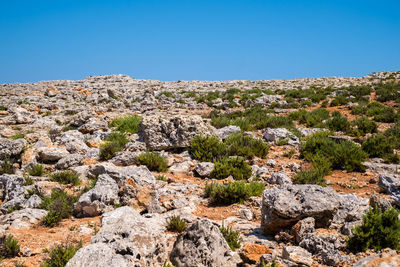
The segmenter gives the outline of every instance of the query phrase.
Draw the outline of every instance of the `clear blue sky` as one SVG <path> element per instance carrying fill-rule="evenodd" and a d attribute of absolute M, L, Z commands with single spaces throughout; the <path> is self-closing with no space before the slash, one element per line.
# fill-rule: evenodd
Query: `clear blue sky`
<path fill-rule="evenodd" d="M 400 70 L 400 1 L 338 0 L 300 1 L 236 0 L 189 0 L 185 1 L 151 0 L 134 1 L 120 0 L 97 1 L 85 0 L 50 0 L 0 0 L 0 83 L 64 79 L 81 79 L 89 75 L 110 74 L 127 74 L 135 78 L 169 80 L 289 79 L 299 77 L 344 76 L 361 76 L 374 71 L 389 70 Z"/>

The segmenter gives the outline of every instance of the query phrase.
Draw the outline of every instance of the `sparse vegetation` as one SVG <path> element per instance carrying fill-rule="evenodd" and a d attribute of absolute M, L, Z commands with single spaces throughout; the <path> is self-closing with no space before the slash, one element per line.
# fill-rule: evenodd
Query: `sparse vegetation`
<path fill-rule="evenodd" d="M 197 136 L 191 140 L 189 151 L 190 153 L 196 160 L 212 162 L 222 157 L 226 152 L 226 145 L 222 142 L 216 137 L 208 136 Z"/>
<path fill-rule="evenodd" d="M 173 216 L 169 219 L 167 219 L 167 229 L 170 231 L 181 233 L 182 232 L 186 229 L 186 222 L 178 216 Z"/>
<path fill-rule="evenodd" d="M 57 189 L 53 189 L 50 197 L 43 197 L 42 202 L 38 208 L 47 209 L 48 213 L 43 219 L 43 224 L 49 227 L 53 227 L 57 225 L 61 220 L 65 218 L 69 218 L 72 214 L 73 208 L 73 204 L 79 199 L 75 196 L 68 195 L 68 194 L 62 190 Z"/>
<path fill-rule="evenodd" d="M 224 222 L 222 222 L 222 227 L 221 225 L 220 230 L 227 243 L 231 249 L 231 250 L 235 251 L 236 249 L 240 248 L 241 245 L 240 240 L 240 235 L 238 231 L 232 230 L 234 229 L 230 226 L 226 226 L 225 227 Z"/>
<path fill-rule="evenodd" d="M 136 164 L 139 165 L 143 165 L 147 166 L 150 171 L 164 172 L 168 170 L 168 165 L 164 156 L 160 155 L 159 153 L 153 152 L 145 152 L 136 157 Z"/>
<path fill-rule="evenodd" d="M 66 265 L 67 263 L 76 253 L 82 246 L 82 242 L 81 241 L 78 245 L 68 244 L 64 244 L 58 245 L 50 250 L 49 252 L 49 256 L 41 266 L 42 267 L 62 267 Z"/>
<path fill-rule="evenodd" d="M 223 184 L 213 182 L 210 184 L 206 184 L 205 191 L 205 196 L 210 198 L 210 202 L 214 204 L 220 204 L 227 205 L 235 203 L 242 203 L 246 200 L 253 196 L 257 196 L 261 195 L 265 188 L 263 183 L 259 182 L 254 182 L 246 183 L 243 181 L 236 181 L 234 182 L 230 182 Z"/>
<path fill-rule="evenodd" d="M 5 158 L 0 168 L 0 175 L 5 174 L 13 174 L 14 172 L 13 166 L 12 165 L 12 161 L 11 161 L 7 158 Z"/>
<path fill-rule="evenodd" d="M 226 144 L 227 148 L 227 153 L 232 156 L 241 156 L 250 159 L 254 156 L 260 157 L 261 158 L 265 158 L 268 154 L 269 149 L 269 145 L 260 139 L 256 139 L 249 136 L 245 136 L 240 133 L 236 133 L 227 138 L 224 143 Z"/>
<path fill-rule="evenodd" d="M 115 153 L 120 151 L 124 149 L 125 145 L 129 142 L 128 138 L 122 133 L 118 132 L 114 132 L 106 138 L 106 142 L 105 143 L 101 145 L 100 150 L 100 156 L 99 154 L 100 159 L 104 160 L 108 160 L 114 157 Z"/>
<path fill-rule="evenodd" d="M 211 178 L 216 179 L 224 179 L 228 177 L 229 176 L 231 176 L 236 180 L 248 179 L 251 175 L 251 169 L 250 167 L 244 159 L 240 157 L 234 157 L 232 158 L 223 158 L 215 163 L 215 166 L 213 170 L 210 175 Z"/>
<path fill-rule="evenodd" d="M 15 239 L 13 235 L 5 235 L 1 237 L 0 238 L 0 259 L 3 258 L 10 258 L 14 257 L 18 255 L 20 251 L 20 247 L 19 243 L 17 239 Z"/>
<path fill-rule="evenodd" d="M 348 249 L 354 252 L 366 251 L 368 249 L 372 249 L 376 251 L 386 248 L 391 248 L 396 250 L 400 248 L 400 220 L 398 219 L 399 213 L 395 208 L 391 208 L 383 211 L 376 207 L 370 209 L 363 217 L 363 224 L 360 226 L 356 226 L 353 231 L 353 236 L 351 236 L 347 242 Z"/>
<path fill-rule="evenodd" d="M 117 131 L 124 133 L 126 132 L 131 133 L 137 133 L 139 129 L 139 123 L 141 122 L 142 118 L 142 117 L 136 115 L 132 115 L 130 116 L 126 116 L 118 118 L 113 119 L 110 124 L 110 127 L 115 127 Z"/>
<path fill-rule="evenodd" d="M 76 171 L 68 170 L 64 170 L 66 171 L 61 171 L 54 173 L 49 176 L 51 181 L 58 182 L 62 184 L 70 184 L 75 186 L 80 184 L 81 182 L 80 178 L 79 180 L 79 175 Z"/>
<path fill-rule="evenodd" d="M 36 164 L 34 165 L 27 170 L 28 174 L 32 176 L 43 176 L 45 172 L 44 166 L 40 164 Z"/>

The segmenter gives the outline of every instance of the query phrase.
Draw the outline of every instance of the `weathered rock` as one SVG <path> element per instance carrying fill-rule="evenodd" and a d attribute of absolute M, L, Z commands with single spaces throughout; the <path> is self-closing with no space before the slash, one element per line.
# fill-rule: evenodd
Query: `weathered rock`
<path fill-rule="evenodd" d="M 303 137 L 311 135 L 317 133 L 317 132 L 328 131 L 328 129 L 320 128 L 298 128 L 299 131 Z"/>
<path fill-rule="evenodd" d="M 293 235 L 296 242 L 298 244 L 302 239 L 305 234 L 314 232 L 315 230 L 315 220 L 313 217 L 309 217 L 302 220 L 301 220 L 294 225 L 291 230 L 291 234 Z"/>
<path fill-rule="evenodd" d="M 107 131 L 108 128 L 106 123 L 96 118 L 90 118 L 87 122 L 79 127 L 78 130 L 83 133 L 93 133 L 98 130 Z"/>
<path fill-rule="evenodd" d="M 261 227 L 264 232 L 268 234 L 272 234 L 277 232 L 282 229 L 289 227 L 302 219 L 309 217 L 315 218 L 317 225 L 323 227 L 329 225 L 339 207 L 340 202 L 335 191 L 329 188 L 325 188 L 317 185 L 286 185 L 280 188 L 274 188 L 265 190 L 263 194 L 262 207 L 262 216 Z"/>
<path fill-rule="evenodd" d="M 139 125 L 139 135 L 146 144 L 148 149 L 155 150 L 172 149 L 189 147 L 191 141 L 196 135 L 213 135 L 214 133 L 213 128 L 205 123 L 200 116 L 190 116 L 186 117 L 180 116 L 169 117 L 149 116 L 143 119 Z"/>
<path fill-rule="evenodd" d="M 282 258 L 285 259 L 295 262 L 301 265 L 310 266 L 312 265 L 314 261 L 313 261 L 311 253 L 310 253 L 306 250 L 300 247 L 296 246 L 287 246 L 283 248 L 282 253 Z"/>
<path fill-rule="evenodd" d="M 296 145 L 300 144 L 299 139 L 295 135 L 285 128 L 267 128 L 264 133 L 264 139 L 271 142 L 272 141 L 276 143 L 277 142 L 284 140 L 288 142 L 288 144 L 292 145 Z"/>
<path fill-rule="evenodd" d="M 114 165 L 119 166 L 127 166 L 134 165 L 136 162 L 136 158 L 137 154 L 135 153 L 128 152 L 122 151 L 124 152 L 119 152 L 113 157 L 111 161 Z"/>
<path fill-rule="evenodd" d="M 292 184 L 292 182 L 290 178 L 288 177 L 286 173 L 282 172 L 278 172 L 276 173 L 272 173 L 270 177 L 268 178 L 267 182 L 270 184 L 284 185 L 285 184 Z"/>
<path fill-rule="evenodd" d="M 142 217 L 138 212 L 129 207 L 122 207 L 102 215 L 102 226 L 97 235 L 92 238 L 92 244 L 80 249 L 68 263 L 66 267 L 74 267 L 117 266 L 147 266 L 151 267 L 162 266 L 167 256 L 165 235 L 163 226 L 155 220 Z"/>
<path fill-rule="evenodd" d="M 388 209 L 392 208 L 391 202 L 383 198 L 378 196 L 373 193 L 371 197 L 370 198 L 370 206 L 373 207 L 377 207 L 383 211 L 387 210 Z"/>
<path fill-rule="evenodd" d="M 70 154 L 64 158 L 60 159 L 57 163 L 55 167 L 58 169 L 68 169 L 72 167 L 78 166 L 82 164 L 84 158 L 82 155 L 78 154 Z"/>
<path fill-rule="evenodd" d="M 21 139 L 13 140 L 5 138 L 0 138 L 0 160 L 3 160 L 7 158 L 11 158 L 18 157 L 23 151 L 23 150 L 27 143 L 25 139 Z"/>
<path fill-rule="evenodd" d="M 400 266 L 400 255 L 397 254 L 396 251 L 389 249 L 384 249 L 384 250 L 376 254 L 371 255 L 361 259 L 356 263 L 352 266 L 355 267 L 396 267 Z"/>
<path fill-rule="evenodd" d="M 56 162 L 61 159 L 68 156 L 70 154 L 69 153 L 66 149 L 62 148 L 50 147 L 43 147 L 38 149 L 38 160 L 40 160 L 42 162 L 49 163 Z"/>
<path fill-rule="evenodd" d="M 224 127 L 216 130 L 215 132 L 218 137 L 223 140 L 227 138 L 231 135 L 235 133 L 237 133 L 241 132 L 241 131 L 240 127 L 232 125 L 231 125 Z"/>
<path fill-rule="evenodd" d="M 342 256 L 339 251 L 344 249 L 346 245 L 345 238 L 339 234 L 332 232 L 322 231 L 318 232 L 308 233 L 303 236 L 302 240 L 299 244 L 299 246 L 304 248 L 315 256 L 319 258 L 322 263 L 333 266 L 337 266 L 346 261 L 346 257 Z"/>
<path fill-rule="evenodd" d="M 24 206 L 27 208 L 31 208 L 35 209 L 39 207 L 42 202 L 42 199 L 37 195 L 35 194 L 30 197 L 30 198 L 25 201 Z"/>
<path fill-rule="evenodd" d="M 174 246 L 170 256 L 172 262 L 176 265 L 184 267 L 188 267 L 195 266 L 200 267 L 204 266 L 211 267 L 223 267 L 236 266 L 240 262 L 240 258 L 236 253 L 232 252 L 217 226 L 207 219 L 200 219 L 178 237 L 174 244 Z"/>
<path fill-rule="evenodd" d="M 47 215 L 48 211 L 40 209 L 25 208 L 27 209 L 18 210 L 8 214 L 0 216 L 0 231 L 2 230 L 6 230 L 10 228 L 17 229 L 27 228 L 36 223 L 40 221 L 43 217 Z"/>
<path fill-rule="evenodd" d="M 113 208 L 113 205 L 119 204 L 119 198 L 118 193 L 119 189 L 116 181 L 106 174 L 101 174 L 98 178 L 97 182 L 94 188 L 85 193 L 79 198 L 78 202 L 74 204 L 74 215 L 77 217 L 91 217 L 96 216 Z"/>
<path fill-rule="evenodd" d="M 196 165 L 194 169 L 199 176 L 202 177 L 206 177 L 210 176 L 210 175 L 213 170 L 215 166 L 215 164 L 211 162 L 201 162 Z"/>
<path fill-rule="evenodd" d="M 26 190 L 30 187 L 24 186 L 25 181 L 24 177 L 17 175 L 12 175 L 4 174 L 0 176 L 0 195 L 3 202 L 0 206 L 2 210 L 6 210 L 10 208 L 20 207 L 24 207 L 24 204 L 26 200 L 25 198 Z"/>
<path fill-rule="evenodd" d="M 193 170 L 194 165 L 193 161 L 189 160 L 185 161 L 173 164 L 169 169 L 168 172 L 174 174 L 184 174 L 188 175 L 191 174 L 192 168 Z"/>
<path fill-rule="evenodd" d="M 369 200 L 367 199 L 358 197 L 353 194 L 338 194 L 339 207 L 333 218 L 332 222 L 330 226 L 331 229 L 335 229 L 346 235 L 351 235 L 354 227 L 362 224 L 362 216 L 366 213 L 369 208 Z"/>
<path fill-rule="evenodd" d="M 71 130 L 66 132 L 62 133 L 59 139 L 60 144 L 64 145 L 68 152 L 82 154 L 82 155 L 86 154 L 89 149 L 89 148 L 84 141 L 84 135 L 80 132 L 75 130 Z"/>
<path fill-rule="evenodd" d="M 400 206 L 400 175 L 396 174 L 380 174 L 379 177 L 378 185 L 391 195 L 391 199 L 398 205 Z"/>

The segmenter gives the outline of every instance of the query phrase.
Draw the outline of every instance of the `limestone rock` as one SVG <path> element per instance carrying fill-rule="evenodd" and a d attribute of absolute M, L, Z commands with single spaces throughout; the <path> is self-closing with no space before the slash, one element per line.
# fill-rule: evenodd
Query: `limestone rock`
<path fill-rule="evenodd" d="M 146 144 L 148 149 L 157 150 L 183 148 L 188 147 L 192 139 L 198 135 L 213 135 L 214 133 L 212 127 L 206 124 L 200 116 L 176 116 L 172 117 L 148 116 L 141 121 L 139 125 L 139 135 Z"/>
<path fill-rule="evenodd" d="M 194 169 L 200 177 L 206 177 L 210 176 L 210 175 L 213 170 L 215 166 L 215 164 L 211 162 L 201 162 L 196 165 Z"/>
<path fill-rule="evenodd" d="M 272 141 L 276 143 L 283 140 L 288 141 L 288 144 L 292 145 L 296 145 L 300 144 L 299 139 L 295 135 L 285 128 L 267 128 L 264 133 L 264 138 L 265 140 L 270 142 Z"/>
<path fill-rule="evenodd" d="M 175 265 L 185 267 L 197 266 L 198 267 L 223 267 L 236 266 L 240 261 L 240 259 L 236 253 L 232 252 L 217 226 L 207 219 L 200 219 L 184 232 L 178 236 L 170 256 L 171 260 Z"/>

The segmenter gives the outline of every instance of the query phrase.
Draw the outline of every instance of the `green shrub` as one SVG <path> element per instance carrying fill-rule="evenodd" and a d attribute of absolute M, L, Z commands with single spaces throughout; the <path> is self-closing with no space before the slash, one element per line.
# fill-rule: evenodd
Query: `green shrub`
<path fill-rule="evenodd" d="M 224 226 L 224 222 L 222 222 L 222 227 L 221 225 L 220 230 L 224 238 L 231 249 L 231 250 L 235 251 L 236 249 L 240 248 L 241 245 L 240 240 L 240 235 L 238 231 L 233 230 L 231 226 L 227 226 L 227 227 Z"/>
<path fill-rule="evenodd" d="M 364 116 L 362 117 L 360 117 L 354 120 L 352 124 L 356 127 L 357 133 L 363 136 L 364 135 L 367 133 L 373 133 L 377 132 L 377 128 L 378 128 L 377 124 L 373 121 Z"/>
<path fill-rule="evenodd" d="M 170 231 L 181 233 L 182 232 L 186 229 L 186 222 L 179 217 L 181 216 L 173 216 L 168 220 L 167 218 L 167 229 Z"/>
<path fill-rule="evenodd" d="M 25 182 L 24 181 L 24 186 L 27 186 L 35 184 L 34 183 L 33 179 L 30 177 L 24 176 Z"/>
<path fill-rule="evenodd" d="M 150 171 L 164 172 L 168 170 L 168 165 L 164 156 L 160 155 L 159 153 L 153 152 L 145 152 L 136 157 L 136 164 L 139 165 L 143 165 L 147 166 Z"/>
<path fill-rule="evenodd" d="M 347 132 L 350 128 L 350 124 L 346 117 L 343 117 L 340 112 L 334 112 L 331 118 L 327 120 L 326 124 L 329 129 L 333 131 L 338 131 Z"/>
<path fill-rule="evenodd" d="M 363 142 L 362 147 L 363 150 L 368 153 L 369 157 L 379 157 L 381 158 L 387 156 L 385 155 L 393 154 L 393 146 L 383 134 L 378 134 L 370 137 Z"/>
<path fill-rule="evenodd" d="M 363 224 L 360 226 L 356 226 L 353 231 L 354 235 L 348 239 L 347 244 L 348 249 L 354 252 L 366 251 L 368 249 L 372 249 L 376 251 L 386 248 L 391 248 L 396 250 L 400 249 L 400 220 L 398 219 L 399 213 L 394 207 L 383 212 L 378 208 L 370 209 L 363 217 Z"/>
<path fill-rule="evenodd" d="M 36 164 L 34 165 L 27 170 L 28 174 L 32 176 L 43 176 L 45 172 L 44 166 L 40 164 Z"/>
<path fill-rule="evenodd" d="M 76 253 L 82 246 L 82 241 L 80 244 L 76 245 L 70 245 L 66 244 L 58 245 L 50 250 L 49 253 L 49 258 L 44 261 L 46 262 L 42 264 L 41 267 L 64 267 L 67 263 Z"/>
<path fill-rule="evenodd" d="M 224 204 L 242 203 L 248 199 L 252 196 L 257 196 L 261 195 L 265 188 L 263 183 L 257 182 L 246 183 L 243 181 L 237 181 L 233 182 L 229 182 L 225 184 L 221 184 L 217 183 L 206 184 L 205 191 L 205 196 L 210 198 L 210 202 L 214 204 L 221 204 L 226 205 Z"/>
<path fill-rule="evenodd" d="M 322 127 L 324 126 L 322 122 L 330 117 L 330 115 L 329 111 L 323 108 L 319 108 L 307 113 L 302 112 L 300 113 L 299 122 L 308 126 L 306 127 Z"/>
<path fill-rule="evenodd" d="M 66 171 L 62 171 L 54 173 L 49 176 L 51 181 L 58 182 L 62 184 L 70 184 L 75 186 L 80 184 L 81 182 L 80 178 L 79 180 L 79 175 L 76 171 L 70 170 L 64 170 Z"/>
<path fill-rule="evenodd" d="M 115 154 L 115 153 L 123 150 L 125 146 L 129 141 L 127 137 L 122 133 L 118 132 L 114 132 L 106 138 L 106 142 L 100 146 L 100 152 L 99 156 L 101 160 L 108 160 L 112 158 Z"/>
<path fill-rule="evenodd" d="M 399 99 L 400 97 L 400 83 L 382 83 L 377 85 L 375 90 L 376 92 L 377 100 L 381 102 L 385 102 Z"/>
<path fill-rule="evenodd" d="M 230 155 L 242 156 L 251 159 L 254 155 L 261 158 L 265 158 L 268 154 L 269 149 L 269 145 L 262 140 L 253 138 L 249 136 L 245 136 L 241 133 L 233 134 L 226 139 L 224 143 L 226 144 L 228 153 Z"/>
<path fill-rule="evenodd" d="M 40 204 L 39 208 L 48 210 L 48 213 L 43 219 L 43 224 L 49 227 L 53 227 L 57 225 L 62 219 L 69 218 L 72 214 L 73 208 L 73 204 L 79 199 L 75 196 L 68 195 L 68 194 L 62 190 L 57 189 L 53 189 L 50 197 L 44 197 L 41 204 Z"/>
<path fill-rule="evenodd" d="M 232 158 L 223 158 L 215 163 L 215 166 L 213 170 L 210 175 L 211 178 L 216 179 L 224 179 L 228 177 L 228 176 L 232 176 L 235 180 L 247 179 L 251 176 L 252 172 L 250 167 L 244 159 L 240 157 L 234 157 Z"/>
<path fill-rule="evenodd" d="M 18 240 L 13 237 L 13 235 L 7 235 L 9 236 L 4 236 L 0 237 L 0 259 L 5 258 L 11 258 L 15 257 L 19 254 L 20 250 L 20 248 Z"/>
<path fill-rule="evenodd" d="M 168 180 L 168 178 L 164 175 L 157 175 L 156 178 L 156 180 L 167 182 Z"/>
<path fill-rule="evenodd" d="M 302 155 L 306 160 L 311 161 L 315 161 L 317 156 L 320 160 L 317 162 L 327 162 L 334 169 L 345 169 L 350 172 L 353 171 L 364 171 L 365 167 L 361 164 L 367 157 L 367 155 L 362 149 L 352 142 L 347 140 L 336 142 L 329 138 L 327 133 L 318 133 L 309 137 L 305 143 L 302 148 Z"/>
<path fill-rule="evenodd" d="M 395 148 L 399 149 L 400 147 L 400 122 L 397 122 L 396 124 L 389 128 L 384 132 L 384 135 L 388 138 L 388 142 L 390 142 L 393 146 Z"/>
<path fill-rule="evenodd" d="M 142 117 L 135 115 L 131 115 L 133 116 L 126 116 L 118 118 L 113 119 L 111 123 L 110 122 L 110 127 L 116 127 L 116 130 L 122 132 L 122 133 L 126 132 L 133 133 L 137 133 L 139 129 L 139 123 L 141 122 L 142 118 Z"/>
<path fill-rule="evenodd" d="M 310 170 L 304 170 L 297 173 L 292 179 L 295 184 L 315 184 L 323 186 L 327 185 L 326 184 L 326 179 L 323 177 L 326 175 L 324 170 L 322 170 L 317 168 L 313 168 Z"/>
<path fill-rule="evenodd" d="M 348 98 L 344 95 L 339 95 L 335 97 L 330 103 L 330 105 L 331 107 L 336 106 L 340 106 L 345 105 L 349 103 L 349 98 Z"/>
<path fill-rule="evenodd" d="M 226 152 L 226 148 L 225 144 L 220 141 L 217 137 L 207 136 L 195 136 L 190 143 L 189 151 L 192 156 L 196 159 L 201 161 L 212 162 L 222 157 Z"/>
<path fill-rule="evenodd" d="M 0 168 L 0 175 L 5 174 L 12 174 L 14 173 L 14 169 L 12 165 L 12 161 L 11 161 L 7 158 L 5 158 L 3 164 L 2 162 L 2 166 Z"/>

